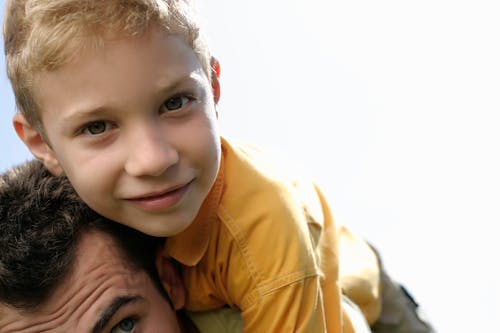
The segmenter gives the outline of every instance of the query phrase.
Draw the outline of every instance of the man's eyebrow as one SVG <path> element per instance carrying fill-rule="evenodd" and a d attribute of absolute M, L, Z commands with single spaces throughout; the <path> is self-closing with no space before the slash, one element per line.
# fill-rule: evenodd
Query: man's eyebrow
<path fill-rule="evenodd" d="M 144 299 L 142 296 L 132 295 L 130 296 L 120 296 L 113 299 L 113 300 L 103 312 L 102 310 L 100 317 L 94 325 L 91 332 L 94 333 L 101 333 L 104 328 L 112 318 L 119 309 L 124 306 Z"/>

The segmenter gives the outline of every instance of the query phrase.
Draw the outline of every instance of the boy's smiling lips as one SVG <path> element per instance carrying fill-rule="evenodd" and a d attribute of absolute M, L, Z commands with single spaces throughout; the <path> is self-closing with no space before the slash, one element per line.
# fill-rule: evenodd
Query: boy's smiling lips
<path fill-rule="evenodd" d="M 168 209 L 174 206 L 181 201 L 189 189 L 194 180 L 194 178 L 186 183 L 174 186 L 162 191 L 157 191 L 125 199 L 135 206 L 143 210 L 152 211 L 159 211 Z"/>

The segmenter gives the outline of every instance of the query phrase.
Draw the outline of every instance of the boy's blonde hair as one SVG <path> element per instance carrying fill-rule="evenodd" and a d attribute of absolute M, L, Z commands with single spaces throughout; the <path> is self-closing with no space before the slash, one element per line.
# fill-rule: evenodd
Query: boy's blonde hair
<path fill-rule="evenodd" d="M 107 39 L 111 38 L 135 36 L 145 32 L 153 25 L 161 26 L 166 32 L 182 36 L 187 44 L 194 50 L 206 74 L 210 79 L 210 54 L 206 43 L 200 32 L 200 26 L 194 12 L 194 6 L 190 0 L 8 0 L 4 18 L 4 36 L 7 72 L 13 88 L 18 109 L 38 131 L 44 134 L 40 113 L 34 98 L 34 85 L 39 75 L 44 71 L 51 71 L 71 62 L 86 48 L 102 46 Z"/>

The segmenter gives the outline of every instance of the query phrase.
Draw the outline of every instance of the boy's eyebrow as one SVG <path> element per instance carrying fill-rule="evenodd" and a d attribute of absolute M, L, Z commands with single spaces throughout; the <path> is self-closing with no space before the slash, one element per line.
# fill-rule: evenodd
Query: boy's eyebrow
<path fill-rule="evenodd" d="M 171 82 L 163 84 L 163 85 L 159 91 L 159 92 L 163 94 L 180 89 L 180 88 L 188 83 L 194 84 L 197 86 L 201 84 L 199 75 L 195 74 L 197 73 L 191 73 L 184 75 L 180 76 Z"/>
<path fill-rule="evenodd" d="M 128 296 L 121 296 L 115 297 L 111 303 L 101 313 L 99 318 L 94 325 L 90 333 L 101 333 L 104 328 L 109 322 L 118 310 L 122 307 L 129 304 L 139 301 L 144 300 L 143 296 L 133 295 Z"/>

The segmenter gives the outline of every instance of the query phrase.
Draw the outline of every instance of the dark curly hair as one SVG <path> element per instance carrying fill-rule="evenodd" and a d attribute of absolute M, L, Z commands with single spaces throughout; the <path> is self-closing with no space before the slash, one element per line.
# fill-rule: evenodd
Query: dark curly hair
<path fill-rule="evenodd" d="M 0 176 L 0 302 L 23 310 L 34 310 L 46 300 L 70 273 L 74 262 L 76 249 L 83 233 L 95 230 L 104 232 L 112 238 L 123 255 L 124 263 L 137 271 L 145 270 L 162 292 L 154 263 L 155 253 L 160 240 L 103 218 L 88 207 L 78 196 L 65 176 L 57 177 L 52 175 L 37 161 L 31 161 L 13 168 Z"/>

